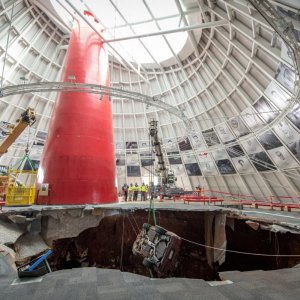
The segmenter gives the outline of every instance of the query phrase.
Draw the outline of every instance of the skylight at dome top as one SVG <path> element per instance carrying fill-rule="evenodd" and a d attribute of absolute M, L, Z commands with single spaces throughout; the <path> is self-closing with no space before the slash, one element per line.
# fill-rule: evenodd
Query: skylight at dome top
<path fill-rule="evenodd" d="M 174 29 L 186 26 L 182 21 L 181 15 L 174 0 L 128 0 L 124 1 L 118 0 L 103 0 L 99 1 L 91 0 L 80 1 L 76 0 L 71 2 L 81 11 L 89 9 L 96 17 L 100 22 L 102 34 L 105 39 L 110 40 L 117 38 L 126 37 Z M 112 45 L 117 52 L 121 53 L 126 60 L 138 63 L 159 63 L 172 58 L 180 52 L 186 43 L 188 36 L 187 32 L 178 32 L 176 33 L 128 40 L 117 42 L 112 42 Z M 51 1 L 61 16 L 65 19 L 67 14 L 57 2 L 53 0 Z"/>

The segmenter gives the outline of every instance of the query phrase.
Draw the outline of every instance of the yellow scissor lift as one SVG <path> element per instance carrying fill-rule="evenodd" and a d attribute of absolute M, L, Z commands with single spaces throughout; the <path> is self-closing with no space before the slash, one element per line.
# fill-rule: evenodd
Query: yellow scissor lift
<path fill-rule="evenodd" d="M 23 206 L 30 205 L 34 204 L 36 193 L 36 185 L 37 171 L 35 171 L 31 161 L 28 156 L 28 150 L 25 155 L 15 166 L 9 169 L 9 181 L 8 185 L 6 189 L 6 206 Z M 22 170 L 25 164 L 27 160 L 31 170 Z M 16 165 L 20 166 L 15 168 Z"/>

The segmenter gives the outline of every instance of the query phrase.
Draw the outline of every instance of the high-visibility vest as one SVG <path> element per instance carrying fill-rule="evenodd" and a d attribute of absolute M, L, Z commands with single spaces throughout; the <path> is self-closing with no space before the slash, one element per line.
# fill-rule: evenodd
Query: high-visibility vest
<path fill-rule="evenodd" d="M 134 191 L 134 186 L 129 186 L 128 190 L 130 191 Z"/>
<path fill-rule="evenodd" d="M 146 192 L 147 190 L 146 186 L 144 185 L 143 184 L 140 188 L 141 192 Z"/>

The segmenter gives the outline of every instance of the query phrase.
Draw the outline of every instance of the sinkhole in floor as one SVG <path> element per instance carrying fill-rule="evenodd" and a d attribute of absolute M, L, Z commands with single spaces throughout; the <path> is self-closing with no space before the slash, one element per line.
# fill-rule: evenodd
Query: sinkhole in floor
<path fill-rule="evenodd" d="M 225 262 L 220 265 L 210 263 L 214 256 L 220 255 L 220 251 L 211 251 L 197 244 L 212 245 L 214 240 L 225 232 L 226 249 L 241 252 L 264 254 L 276 254 L 295 255 L 300 253 L 300 234 L 273 232 L 261 229 L 258 225 L 236 217 L 226 216 L 222 231 L 214 221 L 221 212 L 214 212 L 172 211 L 156 211 L 156 218 L 157 224 L 185 239 L 182 243 L 178 259 L 177 267 L 173 273 L 169 275 L 174 277 L 197 278 L 207 280 L 219 280 L 219 272 L 236 270 L 240 271 L 259 270 L 271 270 L 292 267 L 300 262 L 300 257 L 276 257 L 261 255 L 256 256 L 238 253 L 225 252 Z M 54 255 L 50 258 L 50 263 L 53 270 L 67 269 L 81 267 L 94 267 L 114 269 L 146 276 L 150 276 L 149 270 L 143 266 L 141 257 L 132 254 L 132 246 L 138 233 L 142 228 L 143 224 L 147 223 L 148 213 L 142 209 L 132 212 L 125 212 L 121 214 L 103 218 L 97 227 L 90 228 L 83 231 L 76 237 L 55 240 L 53 244 Z M 150 223 L 154 223 L 152 217 Z M 187 240 L 194 242 L 190 244 Z"/>

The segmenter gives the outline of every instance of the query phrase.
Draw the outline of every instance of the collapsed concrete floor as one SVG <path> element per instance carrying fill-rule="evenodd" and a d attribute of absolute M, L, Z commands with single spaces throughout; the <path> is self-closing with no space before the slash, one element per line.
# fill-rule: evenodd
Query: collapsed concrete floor
<path fill-rule="evenodd" d="M 93 266 L 103 268 L 110 268 L 142 275 L 149 276 L 149 272 L 142 264 L 142 258 L 132 254 L 132 246 L 138 232 L 147 219 L 147 214 L 143 211 L 137 211 L 133 213 L 104 218 L 97 227 L 88 229 L 80 233 L 78 237 L 55 240 L 53 244 L 54 254 L 51 260 L 52 267 L 57 270 L 78 267 Z M 240 271 L 253 270 L 270 270 L 291 267 L 300 262 L 300 257 L 276 257 L 254 256 L 232 253 L 227 253 L 225 263 L 217 270 L 208 264 L 206 251 L 204 247 L 183 241 L 178 261 L 178 267 L 174 273 L 173 277 L 197 278 L 208 280 L 214 280 L 219 278 L 216 271 L 225 271 L 236 270 Z M 227 218 L 228 225 L 226 226 L 227 248 L 235 251 L 268 254 L 280 254 L 295 255 L 300 253 L 300 235 L 289 233 L 271 232 L 259 228 L 255 230 L 242 220 Z M 197 243 L 205 244 L 204 221 L 206 213 L 192 212 L 159 212 L 158 224 L 184 238 Z"/>
<path fill-rule="evenodd" d="M 148 213 L 146 206 L 140 207 L 123 206 L 103 207 L 63 207 L 57 208 L 49 207 L 33 209 L 10 210 L 0 215 L 0 244 L 7 249 L 16 251 L 14 259 L 20 263 L 30 259 L 50 247 L 55 251 L 49 261 L 53 270 L 58 270 L 79 267 L 93 267 L 116 269 L 150 277 L 149 271 L 142 264 L 142 258 L 133 255 L 131 248 L 138 232 L 147 221 Z M 300 231 L 298 227 L 259 218 L 246 217 L 237 210 L 218 207 L 187 207 L 183 210 L 179 205 L 178 208 L 159 208 L 156 213 L 157 224 L 175 233 L 185 239 L 200 244 L 208 244 L 207 231 L 207 220 L 219 216 L 225 216 L 224 232 L 226 233 L 226 248 L 235 251 L 266 254 L 275 254 L 296 255 L 300 253 Z M 218 279 L 218 271 L 274 270 L 293 266 L 300 262 L 300 257 L 277 257 L 253 256 L 227 252 L 225 261 L 218 269 L 209 262 L 209 255 L 215 255 L 202 246 L 183 240 L 178 262 L 178 267 L 174 273 L 173 277 L 200 278 L 206 280 L 213 280 Z M 212 236 L 221 235 L 216 230 L 215 223 L 210 223 L 210 229 Z"/>

